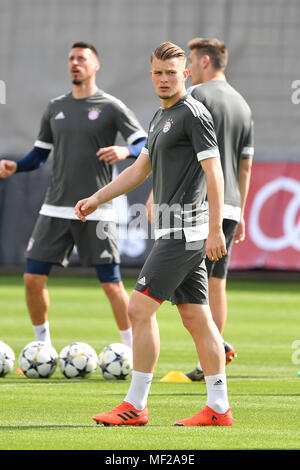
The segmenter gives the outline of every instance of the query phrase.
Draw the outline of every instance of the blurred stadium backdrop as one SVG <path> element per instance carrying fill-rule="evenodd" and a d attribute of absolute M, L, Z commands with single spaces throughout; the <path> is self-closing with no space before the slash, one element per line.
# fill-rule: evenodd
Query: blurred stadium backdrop
<path fill-rule="evenodd" d="M 300 267 L 300 64 L 299 56 L 300 32 L 300 0 L 88 0 L 84 2 L 77 0 L 0 0 L 0 78 L 2 94 L 0 101 L 0 157 L 21 158 L 31 149 L 36 138 L 42 114 L 49 99 L 71 90 L 67 67 L 67 56 L 73 42 L 81 40 L 92 42 L 100 52 L 101 68 L 98 74 L 98 86 L 121 99 L 132 108 L 146 130 L 150 119 L 159 105 L 149 75 L 149 56 L 160 42 L 168 40 L 178 44 L 187 50 L 187 42 L 194 37 L 218 37 L 226 42 L 229 52 L 229 63 L 226 74 L 230 83 L 242 93 L 252 108 L 255 124 L 255 159 L 246 216 L 247 226 L 247 241 L 234 248 L 230 270 L 266 269 L 299 271 Z M 51 166 L 51 157 L 44 167 L 35 172 L 18 174 L 8 180 L 0 180 L 0 263 L 2 267 L 23 265 L 25 248 L 44 196 Z M 123 266 L 140 267 L 151 247 L 152 240 L 129 232 L 129 239 L 120 243 Z M 137 189 L 116 201 L 121 232 L 131 219 L 124 215 L 124 209 L 137 202 L 145 202 L 151 187 L 151 179 Z M 128 161 L 117 167 L 116 172 L 132 162 Z M 72 260 L 76 265 L 76 252 Z"/>

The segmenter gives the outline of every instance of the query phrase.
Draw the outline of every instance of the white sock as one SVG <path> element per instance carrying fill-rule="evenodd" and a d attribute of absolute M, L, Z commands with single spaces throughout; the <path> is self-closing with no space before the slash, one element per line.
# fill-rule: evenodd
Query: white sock
<path fill-rule="evenodd" d="M 122 343 L 128 346 L 132 349 L 132 339 L 133 337 L 132 332 L 132 328 L 128 328 L 130 329 L 123 330 L 119 330 L 120 335 L 121 337 Z"/>
<path fill-rule="evenodd" d="M 41 341 L 45 342 L 50 345 L 51 345 L 50 330 L 48 321 L 41 325 L 33 325 L 34 334 L 35 334 L 36 341 Z"/>
<path fill-rule="evenodd" d="M 207 400 L 206 404 L 217 413 L 224 413 L 228 410 L 229 406 L 227 391 L 226 374 L 215 374 L 217 375 L 205 376 L 206 387 L 207 389 Z"/>
<path fill-rule="evenodd" d="M 143 410 L 147 404 L 147 400 L 151 385 L 153 374 L 151 373 L 145 373 L 132 370 L 132 377 L 130 387 L 126 397 L 124 401 L 131 403 L 137 410 Z"/>

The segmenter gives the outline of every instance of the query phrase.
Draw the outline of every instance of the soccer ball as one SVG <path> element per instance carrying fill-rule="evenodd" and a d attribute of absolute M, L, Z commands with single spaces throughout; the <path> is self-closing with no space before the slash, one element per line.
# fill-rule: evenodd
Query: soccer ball
<path fill-rule="evenodd" d="M 59 356 L 59 362 L 60 368 L 65 377 L 69 378 L 73 378 L 86 377 L 94 373 L 97 368 L 98 358 L 96 353 L 94 349 L 89 345 L 85 343 L 81 342 L 73 342 L 67 346 L 62 349 Z"/>
<path fill-rule="evenodd" d="M 127 346 L 123 344 L 118 343 L 114 343 L 105 347 L 99 355 L 99 367 L 102 374 L 105 379 L 122 380 L 127 379 L 130 375 L 132 371 L 132 350 Z"/>
<path fill-rule="evenodd" d="M 0 377 L 3 377 L 8 373 L 12 371 L 14 366 L 15 360 L 15 355 L 12 349 L 5 343 L 1 341 L 0 342 Z"/>
<path fill-rule="evenodd" d="M 19 365 L 21 369 L 28 378 L 49 378 L 53 374 L 56 369 L 57 365 L 58 357 L 56 350 L 50 345 L 44 342 L 40 341 L 33 341 L 26 345 L 21 352 L 19 359 Z"/>

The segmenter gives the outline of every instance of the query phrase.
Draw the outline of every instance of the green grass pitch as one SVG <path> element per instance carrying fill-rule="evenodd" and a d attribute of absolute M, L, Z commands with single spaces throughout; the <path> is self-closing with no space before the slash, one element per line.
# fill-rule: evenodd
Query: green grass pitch
<path fill-rule="evenodd" d="M 0 434 L 0 450 L 15 450 L 171 450 L 300 449 L 300 378 L 296 375 L 300 368 L 300 355 L 295 348 L 295 341 L 300 340 L 299 317 L 300 295 L 299 282 L 236 281 L 228 280 L 229 313 L 224 338 L 236 347 L 239 357 L 226 368 L 230 403 L 235 421 L 232 428 L 173 427 L 174 421 L 191 415 L 205 405 L 206 391 L 204 383 L 162 383 L 159 379 L 172 370 L 191 371 L 197 361 L 192 341 L 182 325 L 176 308 L 165 302 L 158 312 L 161 340 L 161 351 L 149 397 L 150 420 L 146 427 L 103 427 L 95 425 L 91 418 L 93 414 L 110 409 L 121 402 L 128 389 L 128 381 L 106 381 L 98 371 L 88 379 L 67 380 L 58 369 L 50 379 L 34 380 L 12 373 L 0 379 L 1 403 Z M 96 279 L 87 277 L 56 277 L 50 279 L 48 283 L 51 299 L 49 315 L 53 345 L 59 351 L 72 341 L 84 341 L 93 346 L 98 354 L 108 344 L 120 340 L 108 303 Z M 20 351 L 26 344 L 34 339 L 25 304 L 22 276 L 2 276 L 0 278 L 0 339 L 12 347 L 16 355 L 16 369 Z M 135 283 L 135 279 L 124 279 L 126 287 L 131 293 Z"/>

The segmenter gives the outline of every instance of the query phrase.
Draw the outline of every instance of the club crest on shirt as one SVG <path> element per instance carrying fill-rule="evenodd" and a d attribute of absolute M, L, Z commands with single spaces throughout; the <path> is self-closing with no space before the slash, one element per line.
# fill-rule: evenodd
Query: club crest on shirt
<path fill-rule="evenodd" d="M 172 119 L 168 119 L 165 123 L 163 127 L 163 133 L 167 133 L 170 130 L 173 123 L 173 120 Z"/>
<path fill-rule="evenodd" d="M 91 120 L 95 120 L 99 117 L 101 110 L 98 108 L 90 108 L 88 114 L 88 119 Z"/>

